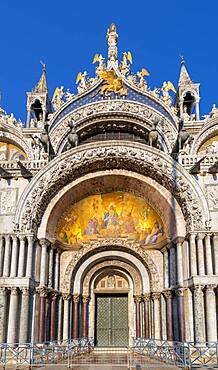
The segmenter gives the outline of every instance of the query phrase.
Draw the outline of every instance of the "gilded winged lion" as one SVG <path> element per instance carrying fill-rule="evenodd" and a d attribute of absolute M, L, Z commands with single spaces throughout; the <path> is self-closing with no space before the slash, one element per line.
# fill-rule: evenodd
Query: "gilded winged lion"
<path fill-rule="evenodd" d="M 100 94 L 104 94 L 107 96 L 111 93 L 119 94 L 122 96 L 126 96 L 127 94 L 127 90 L 124 86 L 123 88 L 123 82 L 121 77 L 115 77 L 115 72 L 112 70 L 106 70 L 102 71 L 99 71 L 99 76 L 106 81 L 107 81 L 101 88 L 100 92 L 102 93 Z"/>

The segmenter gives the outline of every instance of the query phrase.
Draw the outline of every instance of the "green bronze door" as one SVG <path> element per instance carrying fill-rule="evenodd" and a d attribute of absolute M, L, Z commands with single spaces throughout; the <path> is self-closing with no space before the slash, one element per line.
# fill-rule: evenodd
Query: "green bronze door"
<path fill-rule="evenodd" d="M 128 299 L 127 295 L 96 295 L 96 309 L 95 336 L 95 344 L 100 347 L 120 347 L 128 345 Z"/>

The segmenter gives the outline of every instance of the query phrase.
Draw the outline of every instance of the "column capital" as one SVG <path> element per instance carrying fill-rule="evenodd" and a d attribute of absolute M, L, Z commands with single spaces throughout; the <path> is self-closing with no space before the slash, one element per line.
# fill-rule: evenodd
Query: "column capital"
<path fill-rule="evenodd" d="M 174 244 L 178 244 L 178 243 L 182 244 L 185 239 L 185 237 L 181 237 L 180 236 L 176 237 L 173 241 Z"/>
<path fill-rule="evenodd" d="M 142 296 L 140 295 L 134 295 L 134 302 L 136 303 L 140 303 L 142 300 Z"/>
<path fill-rule="evenodd" d="M 50 294 L 51 301 L 52 300 L 56 300 L 59 295 L 59 292 L 55 291 L 52 291 Z"/>
<path fill-rule="evenodd" d="M 216 285 L 214 284 L 207 284 L 205 287 L 206 296 L 207 295 L 211 294 L 214 295 L 215 294 L 214 289 L 215 291 Z"/>
<path fill-rule="evenodd" d="M 197 234 L 197 240 L 203 240 L 205 236 L 205 233 L 203 232 L 201 232 Z"/>
<path fill-rule="evenodd" d="M 26 235 L 22 234 L 18 234 L 18 237 L 20 241 L 24 241 L 26 239 Z"/>
<path fill-rule="evenodd" d="M 202 293 L 204 286 L 205 285 L 203 285 L 197 284 L 199 285 L 194 285 L 191 287 L 190 288 L 191 291 L 197 293 Z"/>
<path fill-rule="evenodd" d="M 69 293 L 64 292 L 66 293 L 62 293 L 62 296 L 65 301 L 69 301 L 71 297 L 71 294 Z"/>
<path fill-rule="evenodd" d="M 90 296 L 88 295 L 82 295 L 82 302 L 84 303 L 88 303 L 90 299 Z"/>
<path fill-rule="evenodd" d="M 179 297 L 183 297 L 184 295 L 184 293 L 185 289 L 183 288 L 178 288 L 176 289 L 175 290 L 175 295 Z"/>
<path fill-rule="evenodd" d="M 31 290 L 29 287 L 20 287 L 20 289 L 22 293 L 23 296 L 28 296 L 30 294 Z"/>
<path fill-rule="evenodd" d="M 42 247 L 46 247 L 47 249 L 48 245 L 49 247 L 51 243 L 46 239 L 44 237 L 43 239 L 39 239 L 39 243 L 41 246 Z"/>
<path fill-rule="evenodd" d="M 10 241 L 10 235 L 8 234 L 4 235 L 3 235 L 5 239 L 5 241 Z"/>
<path fill-rule="evenodd" d="M 164 246 L 161 250 L 162 253 L 164 254 L 168 253 L 168 247 L 166 246 Z"/>
<path fill-rule="evenodd" d="M 0 287 L 0 295 L 5 295 L 7 290 L 6 287 Z"/>
<path fill-rule="evenodd" d="M 150 301 L 151 295 L 150 293 L 143 293 L 142 298 L 143 301 L 146 302 Z"/>
<path fill-rule="evenodd" d="M 16 296 L 18 295 L 18 288 L 16 287 L 11 287 L 9 288 L 11 292 L 11 295 Z"/>
<path fill-rule="evenodd" d="M 167 291 L 163 291 L 163 293 L 166 299 L 171 299 L 173 296 L 173 291 L 171 290 L 165 290 Z"/>
<path fill-rule="evenodd" d="M 152 295 L 152 299 L 155 300 L 159 300 L 161 296 L 161 293 L 159 292 L 152 292 L 151 295 Z"/>
<path fill-rule="evenodd" d="M 78 294 L 73 294 L 72 297 L 74 303 L 78 303 L 80 298 L 80 295 Z"/>
<path fill-rule="evenodd" d="M 33 243 L 34 242 L 36 238 L 35 235 L 26 235 L 26 237 L 28 241 L 28 242 L 32 242 Z"/>
<path fill-rule="evenodd" d="M 214 241 L 218 241 L 218 233 L 213 233 L 213 239 Z"/>
<path fill-rule="evenodd" d="M 37 287 L 37 291 L 40 295 L 40 298 L 46 298 L 48 295 L 48 290 L 44 287 L 39 287 L 38 289 Z"/>

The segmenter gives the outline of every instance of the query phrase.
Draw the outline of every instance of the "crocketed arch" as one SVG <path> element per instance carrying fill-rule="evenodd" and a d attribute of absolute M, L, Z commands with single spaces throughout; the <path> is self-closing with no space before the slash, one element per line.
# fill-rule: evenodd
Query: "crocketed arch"
<path fill-rule="evenodd" d="M 36 232 L 46 208 L 50 201 L 61 188 L 76 179 L 87 173 L 113 169 L 124 169 L 139 173 L 153 178 L 159 183 L 168 189 L 177 200 L 183 213 L 184 217 L 187 221 L 187 231 L 204 228 L 206 222 L 209 218 L 209 213 L 205 195 L 195 179 L 194 179 L 175 161 L 169 156 L 152 147 L 145 146 L 130 142 L 120 142 L 110 141 L 108 142 L 100 142 L 84 145 L 80 147 L 72 149 L 62 154 L 53 160 L 38 173 L 23 193 L 18 205 L 15 217 L 15 226 L 22 231 Z"/>

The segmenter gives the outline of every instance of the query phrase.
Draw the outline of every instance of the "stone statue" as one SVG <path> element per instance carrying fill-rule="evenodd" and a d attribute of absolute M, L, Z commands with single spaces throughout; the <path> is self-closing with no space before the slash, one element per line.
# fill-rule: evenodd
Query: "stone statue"
<path fill-rule="evenodd" d="M 70 91 L 68 88 L 65 94 L 66 101 L 67 101 L 71 100 L 74 96 L 74 94 L 70 92 Z"/>
<path fill-rule="evenodd" d="M 154 97 L 158 98 L 161 96 L 159 96 L 161 89 L 159 88 L 154 88 L 154 90 L 151 90 L 151 94 L 155 96 Z"/>
<path fill-rule="evenodd" d="M 172 99 L 170 95 L 169 94 L 169 90 L 168 85 L 166 81 L 164 81 L 164 82 L 161 89 L 162 93 L 162 97 L 161 97 L 165 104 L 169 106 L 173 105 L 172 104 Z"/>
<path fill-rule="evenodd" d="M 6 121 L 7 119 L 8 124 L 15 125 L 16 121 L 16 120 L 13 113 L 11 113 L 11 114 L 6 116 Z"/>
<path fill-rule="evenodd" d="M 33 159 L 36 160 L 42 159 L 44 153 L 45 153 L 43 145 L 41 141 L 40 142 L 40 137 L 38 135 L 34 135 L 33 137 L 32 135 L 32 140 L 31 144 L 33 151 Z"/>
<path fill-rule="evenodd" d="M 62 85 L 59 89 L 58 86 L 55 90 L 54 95 L 53 93 L 52 103 L 55 110 L 57 110 L 61 107 L 64 102 L 63 101 L 64 92 L 64 88 Z"/>
<path fill-rule="evenodd" d="M 212 111 L 211 109 L 210 115 L 209 113 L 210 118 L 217 116 L 218 116 L 218 107 L 217 109 L 216 104 L 213 104 Z"/>
<path fill-rule="evenodd" d="M 111 61 L 117 61 L 117 45 L 118 35 L 116 31 L 116 26 L 113 22 L 107 32 L 108 51 L 108 60 Z"/>
<path fill-rule="evenodd" d="M 87 72 L 85 70 L 83 73 L 79 72 L 77 76 L 76 83 L 78 84 L 77 89 L 78 89 L 78 93 L 82 93 L 88 89 L 90 85 L 89 84 L 87 78 L 86 80 L 87 76 Z"/>
<path fill-rule="evenodd" d="M 125 76 L 129 73 L 130 69 L 130 64 L 128 63 L 129 61 L 132 65 L 132 56 L 130 52 L 128 51 L 129 52 L 124 52 L 123 54 L 123 58 L 120 65 L 120 69 L 121 73 Z"/>
<path fill-rule="evenodd" d="M 96 68 L 96 73 L 98 76 L 98 73 L 104 70 L 105 70 L 106 66 L 104 60 L 105 62 L 105 58 L 103 58 L 102 54 L 96 54 L 93 59 L 93 63 L 94 65 L 97 61 L 99 63 L 97 67 Z"/>
<path fill-rule="evenodd" d="M 68 142 L 66 148 L 68 150 L 72 148 L 77 147 L 79 145 L 79 141 L 78 134 L 76 132 L 73 122 L 71 122 L 67 125 L 70 127 L 70 131 L 68 135 L 68 139 L 67 137 Z"/>
<path fill-rule="evenodd" d="M 190 121 L 191 118 L 187 111 L 187 105 L 184 105 L 183 110 L 183 118 L 185 122 Z"/>
<path fill-rule="evenodd" d="M 151 130 L 149 133 L 148 137 L 149 141 L 149 144 L 150 146 L 158 148 L 158 143 L 159 135 L 157 129 L 158 121 L 157 121 L 153 123 Z"/>

